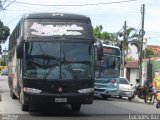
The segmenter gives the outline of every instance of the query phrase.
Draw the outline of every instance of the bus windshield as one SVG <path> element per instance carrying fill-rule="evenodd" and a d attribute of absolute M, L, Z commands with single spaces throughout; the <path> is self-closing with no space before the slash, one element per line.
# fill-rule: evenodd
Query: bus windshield
<path fill-rule="evenodd" d="M 91 52 L 93 51 L 93 46 L 92 46 L 88 43 L 77 43 L 65 42 L 67 43 L 61 42 L 26 42 L 25 45 L 25 52 L 24 65 L 25 63 L 24 72 L 24 76 L 27 77 L 38 79 L 56 79 L 54 80 L 62 79 L 66 80 L 79 79 L 90 79 L 94 77 L 94 70 L 93 72 L 94 65 L 93 61 L 94 56 Z"/>
<path fill-rule="evenodd" d="M 100 61 L 96 60 L 96 66 L 95 77 L 98 78 L 106 78 L 113 77 L 117 77 L 119 76 L 120 66 L 120 57 L 116 56 L 106 55 L 105 54 L 102 61 Z"/>

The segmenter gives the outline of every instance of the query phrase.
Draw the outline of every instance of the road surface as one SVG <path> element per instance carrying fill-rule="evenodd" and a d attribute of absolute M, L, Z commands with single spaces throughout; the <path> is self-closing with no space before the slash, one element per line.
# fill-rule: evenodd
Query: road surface
<path fill-rule="evenodd" d="M 0 89 L 1 99 L 2 99 L 0 103 L 0 120 L 109 120 L 107 119 L 112 120 L 116 119 L 119 120 L 123 120 L 134 119 L 141 118 L 145 120 L 148 119 L 160 119 L 160 109 L 158 109 L 153 105 L 143 104 L 145 103 L 130 102 L 126 99 L 111 98 L 107 100 L 99 99 L 95 99 L 92 105 L 82 105 L 81 110 L 80 112 L 76 113 L 71 111 L 71 107 L 69 105 L 65 106 L 34 106 L 32 107 L 30 112 L 25 112 L 21 111 L 21 103 L 17 100 L 13 100 L 9 95 L 9 90 L 6 76 L 0 76 Z"/>

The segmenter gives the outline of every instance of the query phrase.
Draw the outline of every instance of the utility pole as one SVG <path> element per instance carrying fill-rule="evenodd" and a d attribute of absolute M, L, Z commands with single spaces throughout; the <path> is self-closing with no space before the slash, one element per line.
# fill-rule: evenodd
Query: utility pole
<path fill-rule="evenodd" d="M 140 39 L 141 37 L 140 44 L 140 50 L 139 63 L 139 76 L 142 86 L 144 82 L 142 79 L 142 67 L 143 53 L 143 41 L 145 32 L 144 31 L 144 19 L 145 9 L 145 5 L 143 4 L 141 8 L 142 22 L 142 24 L 140 34 Z"/>
<path fill-rule="evenodd" d="M 121 77 L 124 77 L 124 68 L 125 54 L 125 43 L 127 42 L 126 39 L 127 41 L 126 36 L 126 21 L 124 21 L 123 31 L 123 35 L 122 48 L 122 52 L 121 50 L 122 54 L 122 62 L 121 73 Z"/>

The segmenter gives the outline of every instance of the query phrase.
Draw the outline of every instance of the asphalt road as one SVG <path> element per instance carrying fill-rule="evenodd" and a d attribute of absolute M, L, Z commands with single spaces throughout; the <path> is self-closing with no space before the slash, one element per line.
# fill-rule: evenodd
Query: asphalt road
<path fill-rule="evenodd" d="M 9 90 L 7 82 L 7 77 L 5 76 L 1 76 L 0 79 L 0 92 L 2 100 L 1 99 L 0 106 L 0 120 L 51 120 L 86 120 L 84 119 L 91 120 L 116 120 L 114 119 L 121 120 L 125 120 L 142 118 L 143 120 L 150 119 L 160 119 L 160 109 L 156 109 L 155 105 L 150 105 L 142 103 L 134 102 L 128 102 L 128 99 L 111 98 L 107 100 L 100 99 L 95 99 L 93 104 L 91 105 L 82 105 L 81 111 L 77 113 L 71 111 L 71 109 L 69 105 L 63 106 L 34 106 L 32 107 L 30 112 L 25 112 L 21 111 L 21 103 L 17 100 L 12 100 L 9 95 Z"/>

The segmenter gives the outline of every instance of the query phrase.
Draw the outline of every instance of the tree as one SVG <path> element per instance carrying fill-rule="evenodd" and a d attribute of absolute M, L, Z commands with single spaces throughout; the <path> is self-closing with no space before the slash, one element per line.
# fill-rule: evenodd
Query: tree
<path fill-rule="evenodd" d="M 139 38 L 139 34 L 135 33 L 138 31 L 135 29 L 136 28 L 130 27 L 126 29 L 126 33 L 125 31 L 115 33 L 111 33 L 110 40 L 115 43 L 113 43 L 113 44 L 119 47 L 120 47 L 121 51 L 124 46 L 125 55 L 124 56 L 126 61 L 131 60 L 133 59 L 131 58 L 127 58 L 128 51 L 130 48 L 129 49 L 129 44 L 134 45 L 138 48 L 136 49 L 139 49 L 140 42 Z M 124 39 L 125 36 L 125 41 Z"/>
<path fill-rule="evenodd" d="M 134 58 L 131 56 L 125 59 L 127 60 L 125 61 L 129 62 L 134 61 Z"/>
<path fill-rule="evenodd" d="M 151 50 L 153 49 L 147 48 L 143 51 L 144 57 L 144 58 L 148 58 L 152 56 L 152 57 L 155 56 L 153 51 Z"/>
<path fill-rule="evenodd" d="M 0 20 L 0 43 L 5 43 L 7 39 L 10 34 L 10 28 L 9 30 L 8 26 L 4 26 L 2 22 Z"/>
<path fill-rule="evenodd" d="M 8 26 L 4 26 L 2 21 L 0 21 L 0 44 L 5 43 L 7 39 L 10 34 L 10 30 Z M 2 54 L 2 52 L 0 48 L 0 54 Z M 1 44 L 0 47 L 1 48 Z"/>
<path fill-rule="evenodd" d="M 100 39 L 105 41 L 103 42 L 108 44 L 109 43 L 117 46 L 121 48 L 123 43 L 124 45 L 124 49 L 126 52 L 127 53 L 129 52 L 127 51 L 131 48 L 128 47 L 129 44 L 134 45 L 137 47 L 137 48 L 139 52 L 140 44 L 139 34 L 137 34 L 137 30 L 133 27 L 128 27 L 126 30 L 126 34 L 125 38 L 126 37 L 125 41 L 121 40 L 120 41 L 120 37 L 125 37 L 124 36 L 124 31 L 122 32 L 113 33 L 105 32 L 101 31 L 103 30 L 103 26 L 101 25 L 99 26 L 97 26 L 94 28 L 93 29 L 94 38 L 96 39 Z M 124 38 L 121 38 L 122 39 Z"/>
<path fill-rule="evenodd" d="M 102 34 L 102 38 L 104 41 L 104 43 L 108 43 L 107 44 L 111 42 L 110 39 L 110 33 L 107 32 L 103 32 Z"/>
<path fill-rule="evenodd" d="M 136 46 L 139 52 L 140 46 L 140 41 L 139 34 L 137 34 L 137 30 L 135 28 L 131 27 L 127 29 L 127 36 L 128 40 L 126 45 L 127 47 L 129 43 L 132 45 Z"/>
<path fill-rule="evenodd" d="M 98 26 L 97 25 L 94 29 L 93 27 L 93 31 L 94 39 L 97 39 L 104 40 L 104 43 L 109 43 L 110 41 L 110 33 L 101 31 L 103 30 L 103 29 L 102 25 Z"/>
<path fill-rule="evenodd" d="M 93 35 L 95 39 L 102 39 L 102 29 L 103 29 L 102 25 L 98 26 L 97 25 L 94 29 L 93 27 Z"/>
<path fill-rule="evenodd" d="M 110 41 L 112 41 L 112 44 L 117 46 L 121 48 L 121 42 L 118 36 L 119 36 L 119 33 L 111 33 L 110 36 Z"/>

